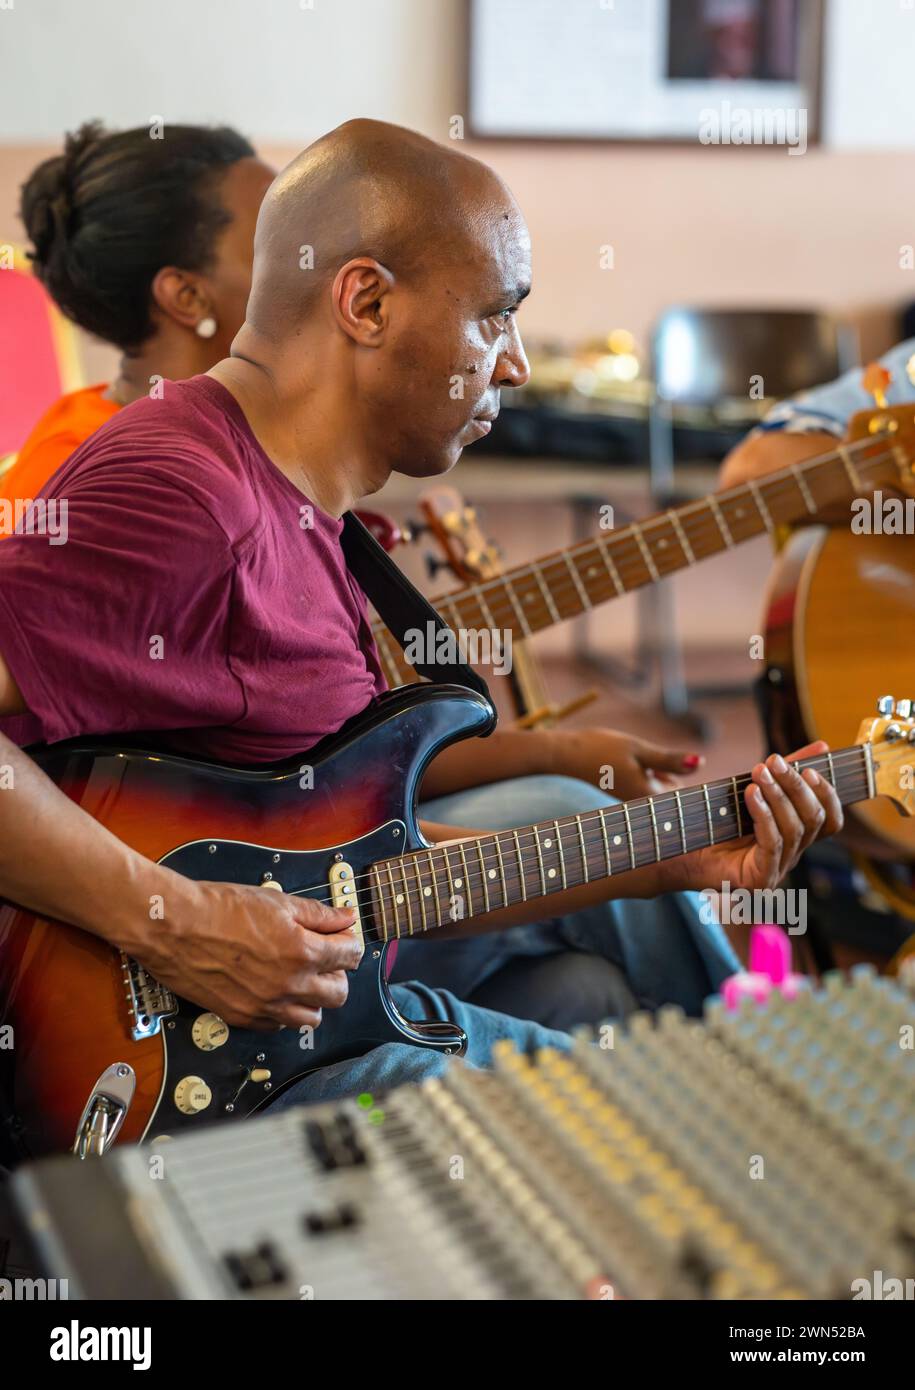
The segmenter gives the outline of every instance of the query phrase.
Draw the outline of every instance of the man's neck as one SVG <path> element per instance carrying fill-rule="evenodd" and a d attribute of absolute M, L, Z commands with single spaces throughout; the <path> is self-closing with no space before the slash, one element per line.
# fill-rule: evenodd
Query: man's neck
<path fill-rule="evenodd" d="M 372 467 L 354 415 L 339 408 L 332 395 L 310 384 L 295 393 L 284 389 L 268 366 L 235 355 L 217 364 L 209 373 L 235 397 L 259 443 L 271 461 L 311 501 L 329 515 L 339 518 L 363 497 L 378 490 L 388 478 Z"/>

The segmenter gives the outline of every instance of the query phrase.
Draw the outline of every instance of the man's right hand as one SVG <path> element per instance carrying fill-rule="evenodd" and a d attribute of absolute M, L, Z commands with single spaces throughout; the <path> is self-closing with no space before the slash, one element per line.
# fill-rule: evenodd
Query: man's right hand
<path fill-rule="evenodd" d="M 351 910 L 334 909 L 308 898 L 231 883 L 183 881 L 179 902 L 171 904 L 166 894 L 164 920 L 145 923 L 141 940 L 124 945 L 160 982 L 182 996 L 216 1013 L 228 1024 L 259 1030 L 320 1025 L 322 1009 L 343 1006 L 349 993 L 346 972 L 357 967 L 364 951 L 360 940 L 349 929 L 355 920 Z"/>

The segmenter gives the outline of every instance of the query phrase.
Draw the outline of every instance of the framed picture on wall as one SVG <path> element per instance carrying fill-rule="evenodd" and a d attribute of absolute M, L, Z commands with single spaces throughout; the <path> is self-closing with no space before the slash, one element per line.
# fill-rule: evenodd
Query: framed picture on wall
<path fill-rule="evenodd" d="M 822 0 L 468 0 L 468 132 L 478 138 L 591 140 L 773 146 L 802 149 L 817 141 L 822 33 Z"/>

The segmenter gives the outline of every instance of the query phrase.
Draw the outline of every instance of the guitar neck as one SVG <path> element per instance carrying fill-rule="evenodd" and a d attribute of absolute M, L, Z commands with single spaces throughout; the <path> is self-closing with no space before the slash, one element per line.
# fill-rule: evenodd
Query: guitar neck
<path fill-rule="evenodd" d="M 366 930 L 367 940 L 384 941 L 412 935 L 622 873 L 746 835 L 752 827 L 742 794 L 751 779 L 743 775 L 630 801 L 585 814 L 561 818 L 448 845 L 432 847 L 374 864 L 370 871 L 374 926 Z M 834 786 L 843 805 L 875 795 L 871 748 L 865 744 L 801 760 L 795 765 L 800 769 L 811 767 Z"/>
<path fill-rule="evenodd" d="M 434 601 L 434 605 L 454 630 L 510 630 L 521 639 L 668 576 L 784 524 L 815 517 L 834 504 L 870 491 L 880 483 L 899 479 L 901 464 L 887 436 L 875 435 L 753 481 L 606 532 L 586 541 Z M 376 623 L 373 628 L 388 679 L 393 685 L 415 678 L 415 672 L 382 625 Z"/>

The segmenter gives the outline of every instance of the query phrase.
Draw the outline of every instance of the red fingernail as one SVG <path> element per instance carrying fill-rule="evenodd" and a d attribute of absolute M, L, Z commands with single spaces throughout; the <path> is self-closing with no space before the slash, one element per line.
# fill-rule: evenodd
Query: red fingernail
<path fill-rule="evenodd" d="M 682 766 L 687 769 L 694 769 L 698 767 L 702 760 L 701 755 L 695 754 L 685 755 Z"/>

